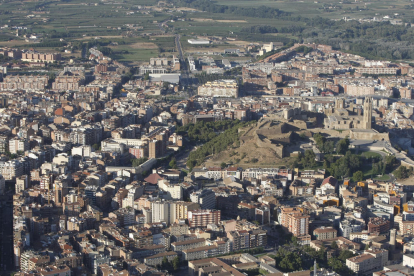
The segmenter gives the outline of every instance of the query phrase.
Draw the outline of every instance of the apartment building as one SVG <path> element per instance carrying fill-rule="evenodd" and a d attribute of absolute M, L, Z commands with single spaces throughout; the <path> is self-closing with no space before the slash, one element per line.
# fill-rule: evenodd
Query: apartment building
<path fill-rule="evenodd" d="M 205 227 L 209 224 L 217 224 L 220 222 L 221 218 L 221 211 L 219 210 L 207 210 L 202 209 L 198 210 L 188 211 L 188 218 L 189 226 L 192 227 Z"/>
<path fill-rule="evenodd" d="M 348 268 L 358 275 L 367 275 L 373 273 L 373 272 L 382 270 L 385 265 L 387 265 L 388 259 L 388 251 L 383 249 L 376 250 L 367 250 L 362 254 L 355 257 L 350 258 L 346 260 L 346 264 Z"/>
<path fill-rule="evenodd" d="M 209 82 L 205 83 L 205 84 L 198 87 L 198 95 L 201 96 L 225 97 L 232 97 L 237 98 L 239 93 L 239 88 L 237 82 L 234 80 L 216 80 L 218 81 Z"/>
<path fill-rule="evenodd" d="M 56 77 L 54 82 L 52 84 L 52 89 L 58 91 L 65 91 L 69 90 L 74 91 L 79 91 L 80 87 L 80 86 L 84 85 L 85 81 L 85 77 L 82 75 L 76 75 L 69 73 L 70 74 L 66 73 Z"/>
<path fill-rule="evenodd" d="M 378 75 L 396 75 L 399 70 L 399 68 L 397 67 L 389 67 L 383 66 L 385 67 L 357 67 L 355 71 L 356 72 L 361 74 Z"/>
<path fill-rule="evenodd" d="M 29 145 L 28 141 L 24 139 L 20 139 L 16 138 L 17 139 L 13 139 L 9 140 L 9 152 L 12 154 L 16 154 L 19 152 L 24 152 L 27 150 L 29 150 Z"/>
<path fill-rule="evenodd" d="M 375 91 L 375 90 L 374 86 L 367 86 L 351 84 L 346 84 L 344 87 L 344 91 L 346 95 L 353 96 L 363 96 L 374 95 Z"/>
<path fill-rule="evenodd" d="M 19 76 L 9 75 L 4 78 L 3 77 L 3 82 L 0 82 L 0 91 L 5 91 L 26 90 L 31 91 L 44 90 L 48 84 L 49 78 L 48 76 Z"/>
<path fill-rule="evenodd" d="M 282 207 L 280 214 L 280 220 L 283 227 L 284 227 L 291 233 L 300 240 L 303 240 L 303 244 L 309 244 L 310 240 L 309 229 L 309 216 L 302 213 L 302 211 L 296 208 L 288 207 Z"/>
<path fill-rule="evenodd" d="M 250 236 L 248 231 L 246 230 L 241 230 L 239 231 L 231 231 L 227 232 L 227 238 L 229 238 L 231 251 L 237 251 L 247 249 L 251 248 L 250 247 Z"/>
<path fill-rule="evenodd" d="M 331 227 L 320 227 L 322 228 L 318 228 L 313 231 L 313 234 L 316 238 L 316 240 L 323 240 L 332 239 L 337 237 L 337 231 L 335 228 Z"/>
<path fill-rule="evenodd" d="M 61 59 L 61 55 L 58 53 L 39 53 L 32 51 L 27 51 L 29 52 L 22 53 L 22 57 L 21 59 L 22 61 L 35 62 L 46 62 L 51 63 L 57 61 L 58 61 Z"/>
<path fill-rule="evenodd" d="M 151 203 L 152 219 L 152 223 L 164 222 L 168 225 L 175 221 L 175 210 L 174 206 L 172 209 L 172 207 L 174 203 L 169 201 L 157 201 Z"/>
<path fill-rule="evenodd" d="M 200 209 L 200 205 L 197 203 L 191 202 L 187 202 L 182 201 L 178 202 L 175 202 L 175 218 L 178 219 L 187 219 L 188 217 L 188 212 Z"/>
<path fill-rule="evenodd" d="M 389 220 L 381 217 L 377 217 L 373 218 L 370 218 L 368 224 L 368 232 L 370 233 L 374 233 L 381 234 L 388 233 L 390 229 L 391 223 Z"/>
<path fill-rule="evenodd" d="M 3 176 L 5 180 L 13 180 L 18 177 L 22 176 L 24 171 L 24 168 L 22 163 L 15 159 L 11 160 L 10 160 L 4 163 L 4 165 L 1 171 L 1 173 Z"/>
<path fill-rule="evenodd" d="M 147 265 L 154 266 L 161 265 L 164 258 L 168 259 L 166 260 L 170 262 L 173 262 L 171 261 L 179 255 L 176 252 L 172 251 L 168 251 L 144 258 L 144 263 Z"/>
<path fill-rule="evenodd" d="M 197 248 L 202 247 L 206 245 L 206 240 L 203 238 L 197 238 L 199 239 L 194 239 L 171 243 L 171 249 L 176 252 L 180 252 L 187 249 Z"/>
<path fill-rule="evenodd" d="M 195 203 L 197 203 L 200 205 L 201 209 L 211 209 L 215 208 L 216 204 L 216 199 L 215 194 L 212 190 L 208 189 L 204 189 L 204 190 L 193 192 L 190 196 L 190 200 Z"/>
<path fill-rule="evenodd" d="M 27 175 L 23 175 L 21 176 L 16 178 L 15 190 L 16 194 L 17 194 L 26 189 L 29 187 L 29 181 L 30 183 L 29 176 Z M 3 178 L 4 181 L 4 179 L 0 174 L 0 183 Z M 1 187 L 1 183 L 0 185 Z"/>
<path fill-rule="evenodd" d="M 200 259 L 209 258 L 216 256 L 220 254 L 217 245 L 211 245 L 207 246 L 196 248 L 187 249 L 182 252 L 183 259 L 188 261 Z"/>

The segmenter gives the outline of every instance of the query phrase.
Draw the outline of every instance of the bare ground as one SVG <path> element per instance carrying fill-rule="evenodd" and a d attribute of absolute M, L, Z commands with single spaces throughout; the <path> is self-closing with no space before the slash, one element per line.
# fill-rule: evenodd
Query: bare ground
<path fill-rule="evenodd" d="M 131 44 L 130 47 L 134 49 L 158 49 L 158 47 L 155 43 L 149 42 L 136 42 L 138 43 Z"/>
<path fill-rule="evenodd" d="M 216 22 L 229 23 L 247 23 L 247 21 L 245 20 L 215 20 Z"/>

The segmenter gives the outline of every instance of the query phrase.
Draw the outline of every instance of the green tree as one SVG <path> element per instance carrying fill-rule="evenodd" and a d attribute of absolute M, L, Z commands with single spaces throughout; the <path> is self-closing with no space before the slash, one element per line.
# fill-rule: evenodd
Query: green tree
<path fill-rule="evenodd" d="M 412 175 L 413 169 L 411 166 L 408 170 L 408 168 L 404 166 L 400 166 L 398 169 L 393 172 L 394 176 L 398 179 L 405 179 Z"/>
<path fill-rule="evenodd" d="M 313 137 L 318 148 L 319 149 L 322 151 L 324 144 L 326 140 L 327 139 L 320 134 L 321 133 L 315 133 Z"/>
<path fill-rule="evenodd" d="M 92 147 L 95 151 L 98 151 L 100 149 L 100 145 L 98 144 L 93 144 Z"/>
<path fill-rule="evenodd" d="M 354 182 L 364 181 L 363 180 L 364 175 L 362 171 L 358 171 L 353 173 L 353 177 L 352 177 Z"/>
<path fill-rule="evenodd" d="M 131 162 L 133 167 L 137 167 L 144 163 L 149 159 L 145 157 L 143 157 L 139 158 L 131 159 Z"/>
<path fill-rule="evenodd" d="M 172 266 L 175 271 L 177 271 L 179 269 L 180 265 L 180 259 L 177 255 L 172 261 Z"/>
<path fill-rule="evenodd" d="M 349 146 L 349 140 L 348 138 L 344 138 L 339 141 L 338 142 L 336 146 L 336 150 L 338 154 L 346 154 L 347 150 L 348 152 Z"/>
<path fill-rule="evenodd" d="M 338 247 L 337 243 L 334 241 L 333 240 L 330 246 L 332 249 L 338 249 Z"/>
<path fill-rule="evenodd" d="M 168 259 L 164 256 L 162 260 L 162 267 L 165 268 L 167 267 L 169 263 L 168 264 Z"/>
<path fill-rule="evenodd" d="M 177 169 L 177 164 L 176 159 L 174 156 L 169 163 L 169 167 L 175 169 Z"/>
<path fill-rule="evenodd" d="M 322 152 L 323 151 L 325 153 L 333 153 L 335 149 L 334 142 L 335 141 L 326 141 L 323 146 Z"/>
<path fill-rule="evenodd" d="M 220 165 L 221 168 L 223 169 L 228 165 L 224 162 L 222 162 Z"/>
<path fill-rule="evenodd" d="M 298 253 L 296 252 L 288 252 L 282 259 L 279 264 L 279 266 L 283 271 L 287 272 L 298 271 L 302 270 L 302 260 Z"/>
<path fill-rule="evenodd" d="M 298 245 L 298 241 L 297 237 L 293 236 L 291 238 L 291 243 L 292 241 L 293 245 L 297 246 Z"/>
<path fill-rule="evenodd" d="M 348 250 L 342 250 L 337 258 L 343 262 L 347 261 L 345 260 L 352 257 L 356 255 L 355 254 Z"/>
<path fill-rule="evenodd" d="M 394 167 L 399 163 L 394 155 L 387 155 L 383 160 L 383 161 L 385 165 L 385 171 L 390 172 L 391 172 Z"/>

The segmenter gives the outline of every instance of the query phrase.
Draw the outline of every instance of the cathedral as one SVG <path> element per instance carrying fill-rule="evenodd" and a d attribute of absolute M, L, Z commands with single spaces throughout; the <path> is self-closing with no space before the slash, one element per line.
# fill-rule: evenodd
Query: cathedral
<path fill-rule="evenodd" d="M 372 98 L 366 96 L 363 106 L 362 115 L 361 113 L 361 109 L 355 109 L 352 103 L 349 108 L 345 108 L 345 98 L 336 99 L 334 108 L 326 109 L 325 114 L 324 125 L 326 129 L 335 129 L 339 130 L 354 129 L 372 129 Z"/>

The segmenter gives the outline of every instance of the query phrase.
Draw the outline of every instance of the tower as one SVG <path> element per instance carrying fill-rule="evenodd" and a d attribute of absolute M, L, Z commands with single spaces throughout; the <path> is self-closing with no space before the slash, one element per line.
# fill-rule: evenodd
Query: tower
<path fill-rule="evenodd" d="M 343 98 L 338 98 L 336 99 L 335 100 L 335 109 L 341 109 L 345 108 L 345 99 Z"/>
<path fill-rule="evenodd" d="M 390 253 L 391 253 L 395 250 L 396 240 L 396 229 L 391 229 L 390 232 L 390 243 L 389 241 L 390 247 Z"/>
<path fill-rule="evenodd" d="M 364 102 L 363 109 L 364 112 L 363 117 L 362 128 L 365 129 L 371 129 L 372 127 L 372 98 L 368 97 L 366 97 Z"/>

